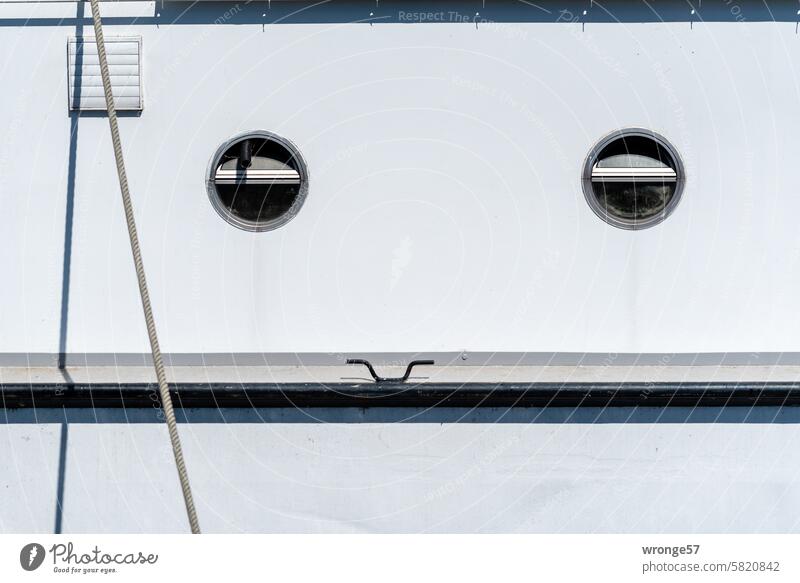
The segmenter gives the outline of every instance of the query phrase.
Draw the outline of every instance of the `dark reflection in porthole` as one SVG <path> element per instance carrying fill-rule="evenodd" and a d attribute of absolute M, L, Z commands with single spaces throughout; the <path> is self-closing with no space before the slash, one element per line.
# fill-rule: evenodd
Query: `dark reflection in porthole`
<path fill-rule="evenodd" d="M 665 219 L 678 202 L 684 179 L 682 166 L 676 153 L 662 137 L 645 130 L 623 130 L 606 138 L 589 154 L 584 171 L 584 190 L 588 201 L 593 210 L 608 223 L 621 228 L 640 229 L 654 225 Z"/>
<path fill-rule="evenodd" d="M 255 132 L 237 137 L 220 148 L 212 161 L 208 183 L 209 195 L 216 209 L 228 222 L 242 229 L 257 231 L 274 229 L 289 221 L 298 211 L 307 193 L 307 173 L 305 165 L 296 148 L 283 138 L 264 132 Z"/>

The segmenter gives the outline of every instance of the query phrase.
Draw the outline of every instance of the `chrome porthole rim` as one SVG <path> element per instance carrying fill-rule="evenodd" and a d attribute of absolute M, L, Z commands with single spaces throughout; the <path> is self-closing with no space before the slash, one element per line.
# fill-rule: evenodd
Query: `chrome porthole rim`
<path fill-rule="evenodd" d="M 253 232 L 262 232 L 274 230 L 288 223 L 298 214 L 308 195 L 309 187 L 309 173 L 307 165 L 299 149 L 292 141 L 278 134 L 265 130 L 252 130 L 239 133 L 222 143 L 211 158 L 206 171 L 206 191 L 213 208 L 228 223 L 242 230 Z M 297 164 L 297 171 L 300 176 L 300 188 L 296 198 L 287 212 L 276 218 L 264 221 L 249 221 L 237 216 L 229 210 L 219 197 L 214 179 L 217 167 L 224 153 L 237 143 L 248 138 L 257 138 L 266 139 L 277 143 L 288 150 Z"/>
<path fill-rule="evenodd" d="M 582 189 L 588 205 L 597 216 L 609 225 L 626 230 L 643 230 L 660 224 L 674 212 L 681 200 L 686 180 L 686 172 L 681 158 L 675 147 L 663 136 L 651 130 L 637 127 L 616 130 L 606 135 L 591 149 L 584 162 L 582 177 Z M 665 149 L 673 159 L 677 176 L 676 181 L 675 193 L 662 211 L 655 215 L 646 219 L 637 221 L 621 218 L 609 213 L 601 204 L 595 195 L 591 179 L 593 166 L 602 150 L 611 143 L 623 137 L 641 137 L 653 140 Z"/>

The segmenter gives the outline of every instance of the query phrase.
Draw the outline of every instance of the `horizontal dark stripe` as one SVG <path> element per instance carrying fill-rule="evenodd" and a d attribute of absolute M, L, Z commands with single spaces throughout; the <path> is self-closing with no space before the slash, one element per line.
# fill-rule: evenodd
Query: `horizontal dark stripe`
<path fill-rule="evenodd" d="M 740 383 L 434 383 L 422 384 L 380 383 L 288 383 L 282 384 L 260 383 L 228 384 L 179 383 L 171 385 L 175 405 L 189 408 L 220 407 L 545 407 L 594 407 L 617 406 L 677 407 L 712 406 L 800 406 L 800 383 Z M 7 408 L 45 407 L 153 407 L 159 404 L 157 384 L 144 383 L 102 384 L 10 384 L 0 384 L 3 405 Z"/>

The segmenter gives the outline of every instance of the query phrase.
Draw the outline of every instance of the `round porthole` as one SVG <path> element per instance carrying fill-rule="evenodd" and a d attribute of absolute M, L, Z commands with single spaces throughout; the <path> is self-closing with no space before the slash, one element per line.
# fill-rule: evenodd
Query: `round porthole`
<path fill-rule="evenodd" d="M 256 131 L 238 135 L 225 143 L 217 150 L 210 163 L 207 178 L 208 195 L 215 209 L 226 221 L 239 228 L 250 231 L 266 231 L 282 226 L 295 216 L 305 200 L 308 190 L 308 175 L 305 163 L 296 147 L 286 139 L 266 131 Z"/>
<path fill-rule="evenodd" d="M 628 129 L 615 132 L 604 139 L 591 151 L 585 163 L 583 175 L 583 190 L 590 207 L 603 220 L 616 227 L 626 229 L 644 229 L 660 223 L 673 211 L 679 202 L 682 193 L 685 177 L 682 163 L 676 151 L 662 136 L 645 129 Z"/>

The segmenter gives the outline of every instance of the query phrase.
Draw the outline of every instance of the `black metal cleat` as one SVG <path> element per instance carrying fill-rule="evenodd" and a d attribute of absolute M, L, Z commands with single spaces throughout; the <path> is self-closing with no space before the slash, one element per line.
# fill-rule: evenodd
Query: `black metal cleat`
<path fill-rule="evenodd" d="M 366 366 L 370 373 L 376 383 L 389 382 L 407 382 L 413 368 L 418 365 L 433 365 L 436 363 L 432 360 L 416 360 L 409 363 L 403 376 L 401 377 L 388 378 L 377 375 L 373 367 L 369 361 L 362 359 L 347 359 L 345 364 L 362 365 Z"/>

